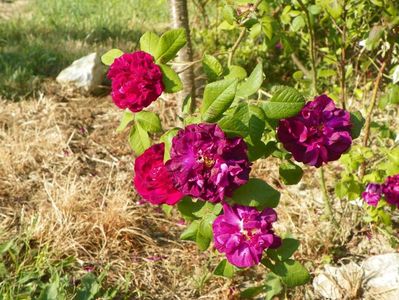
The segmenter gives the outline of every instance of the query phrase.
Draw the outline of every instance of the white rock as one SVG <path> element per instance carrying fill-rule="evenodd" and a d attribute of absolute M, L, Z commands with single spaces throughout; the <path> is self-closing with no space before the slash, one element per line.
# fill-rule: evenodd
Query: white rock
<path fill-rule="evenodd" d="M 316 293 L 324 299 L 367 299 L 390 300 L 399 300 L 399 253 L 391 253 L 373 256 L 362 262 L 360 266 L 353 262 L 339 267 L 334 267 L 330 265 L 326 265 L 321 273 L 314 278 L 313 282 L 313 286 Z"/>
<path fill-rule="evenodd" d="M 316 293 L 323 297 L 327 299 L 343 299 L 347 296 L 355 297 L 358 295 L 361 285 L 364 271 L 355 263 L 351 262 L 349 264 L 339 267 L 335 267 L 328 265 L 324 266 L 324 271 L 314 279 L 313 284 Z"/>
<path fill-rule="evenodd" d="M 92 91 L 101 84 L 104 74 L 100 59 L 98 54 L 94 52 L 75 61 L 68 67 L 60 72 L 56 79 L 58 83 L 59 82 L 63 84 L 72 84 L 80 88 L 83 88 L 88 91 Z"/>
<path fill-rule="evenodd" d="M 399 253 L 392 253 L 380 255 L 370 257 L 363 262 L 362 267 L 365 272 L 365 287 L 370 299 L 393 300 L 399 299 Z"/>

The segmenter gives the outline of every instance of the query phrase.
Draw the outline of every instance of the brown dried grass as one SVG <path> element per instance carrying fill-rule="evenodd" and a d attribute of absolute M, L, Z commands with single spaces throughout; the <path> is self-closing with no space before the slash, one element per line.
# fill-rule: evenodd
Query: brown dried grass
<path fill-rule="evenodd" d="M 131 185 L 133 170 L 133 155 L 126 142 L 127 132 L 120 134 L 115 133 L 121 113 L 113 105 L 109 98 L 85 97 L 67 90 L 60 91 L 58 86 L 51 86 L 47 96 L 42 95 L 36 100 L 15 103 L 2 100 L 0 108 L 0 240 L 6 240 L 29 229 L 32 241 L 39 247 L 48 245 L 54 260 L 73 255 L 79 261 L 95 265 L 99 269 L 111 266 L 106 280 L 109 284 L 126 281 L 131 291 L 136 291 L 139 298 L 164 299 L 231 299 L 235 297 L 239 288 L 261 281 L 262 267 L 250 271 L 244 271 L 232 281 L 209 276 L 220 258 L 214 253 L 202 253 L 191 243 L 179 241 L 178 237 L 183 228 L 177 224 L 178 216 L 165 217 L 162 211 L 151 206 L 137 204 L 137 198 Z M 322 207 L 313 172 L 307 170 L 304 181 L 306 186 L 282 189 L 278 179 L 278 164 L 273 158 L 258 162 L 253 168 L 253 175 L 262 177 L 283 192 L 278 211 L 280 220 L 277 226 L 278 233 L 289 232 L 301 240 L 301 247 L 297 257 L 314 270 L 322 263 L 322 258 L 333 245 L 329 223 L 320 219 Z M 164 101 L 158 101 L 154 108 L 162 117 L 166 127 L 171 127 L 176 117 L 175 108 Z M 289 299 L 314 298 L 308 285 L 296 291 Z M 344 242 L 351 229 L 350 223 L 342 221 L 342 231 L 338 234 Z M 371 248 L 367 247 L 361 253 L 366 253 Z"/>

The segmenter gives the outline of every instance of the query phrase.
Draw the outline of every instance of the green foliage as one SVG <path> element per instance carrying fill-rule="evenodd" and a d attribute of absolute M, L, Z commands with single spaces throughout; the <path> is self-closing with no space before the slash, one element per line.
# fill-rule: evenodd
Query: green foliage
<path fill-rule="evenodd" d="M 129 144 L 137 156 L 141 155 L 146 149 L 150 147 L 151 143 L 151 141 L 149 136 L 147 132 L 140 124 L 136 123 L 135 124 L 135 125 L 131 127 L 131 130 L 129 136 Z"/>
<path fill-rule="evenodd" d="M 257 178 L 250 178 L 247 184 L 244 185 L 235 190 L 232 197 L 232 202 L 242 205 L 248 206 L 255 207 L 259 210 L 262 210 L 267 207 L 272 208 L 276 207 L 278 205 L 280 198 L 280 193 L 262 180 Z"/>
<path fill-rule="evenodd" d="M 263 70 L 262 63 L 259 63 L 255 68 L 247 79 L 239 84 L 237 89 L 237 93 L 236 96 L 239 97 L 246 98 L 254 94 L 258 91 L 262 84 L 263 80 Z"/>
<path fill-rule="evenodd" d="M 112 49 L 106 52 L 106 53 L 102 55 L 101 60 L 103 63 L 104 64 L 109 66 L 113 63 L 116 58 L 118 58 L 123 55 L 123 51 L 122 51 L 118 49 Z"/>
<path fill-rule="evenodd" d="M 150 54 L 155 57 L 159 42 L 160 39 L 158 35 L 152 32 L 147 32 L 143 34 L 140 39 L 140 48 L 141 50 Z"/>
<path fill-rule="evenodd" d="M 276 87 L 275 91 L 273 94 L 272 98 L 264 103 L 264 108 L 266 116 L 271 119 L 279 119 L 286 118 L 294 116 L 301 110 L 305 103 L 304 97 L 295 89 L 291 87 Z"/>
<path fill-rule="evenodd" d="M 184 29 L 174 29 L 166 32 L 160 37 L 154 56 L 157 62 L 162 64 L 166 63 L 175 57 L 177 53 L 186 43 L 186 34 Z"/>
<path fill-rule="evenodd" d="M 170 67 L 166 65 L 162 64 L 158 65 L 160 66 L 162 73 L 163 77 L 163 81 L 165 88 L 165 92 L 168 93 L 175 93 L 181 91 L 183 88 L 183 84 L 180 78 L 176 72 Z"/>
<path fill-rule="evenodd" d="M 204 94 L 204 98 L 200 108 L 202 119 L 207 122 L 212 122 L 217 121 L 228 108 L 229 108 L 233 101 L 236 93 L 237 83 L 237 79 L 224 79 L 226 80 L 217 81 L 209 84 L 205 87 Z"/>
<path fill-rule="evenodd" d="M 218 80 L 222 76 L 223 72 L 223 67 L 219 61 L 214 56 L 207 54 L 205 54 L 202 61 L 203 68 L 204 72 L 207 76 L 208 81 L 211 82 Z"/>
<path fill-rule="evenodd" d="M 228 278 L 232 278 L 234 275 L 235 271 L 235 267 L 229 263 L 226 259 L 223 259 L 217 266 L 214 271 L 214 275 Z"/>
<path fill-rule="evenodd" d="M 290 161 L 289 161 L 282 163 L 279 168 L 279 173 L 281 178 L 285 184 L 290 185 L 297 184 L 301 179 L 303 175 L 303 171 L 300 166 Z"/>

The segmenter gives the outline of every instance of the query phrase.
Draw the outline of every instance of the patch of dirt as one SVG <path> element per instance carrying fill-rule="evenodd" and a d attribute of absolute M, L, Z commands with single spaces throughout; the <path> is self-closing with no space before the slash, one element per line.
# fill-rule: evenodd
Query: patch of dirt
<path fill-rule="evenodd" d="M 29 2 L 32 0 L 1 0 L 0 3 L 0 21 L 3 20 L 9 20 L 15 18 L 17 18 L 23 16 L 24 18 L 31 17 L 31 13 L 29 11 Z"/>

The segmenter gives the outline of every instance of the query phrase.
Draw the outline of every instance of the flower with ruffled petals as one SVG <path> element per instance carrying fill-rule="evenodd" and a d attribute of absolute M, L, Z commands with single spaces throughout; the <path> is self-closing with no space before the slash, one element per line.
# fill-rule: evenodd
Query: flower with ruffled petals
<path fill-rule="evenodd" d="M 133 53 L 126 53 L 115 59 L 108 72 L 108 77 L 112 82 L 112 90 L 111 95 L 114 102 L 119 108 L 123 109 L 127 108 L 134 112 L 137 112 L 148 106 L 160 96 L 164 90 L 164 85 L 162 79 L 162 73 L 160 67 L 154 63 L 153 57 L 147 53 L 142 51 L 138 51 Z"/>
<path fill-rule="evenodd" d="M 259 264 L 264 250 L 268 248 L 278 248 L 281 244 L 281 239 L 275 235 L 271 225 L 277 220 L 277 214 L 273 209 L 267 208 L 260 212 L 255 208 L 244 206 L 236 205 L 232 207 L 225 204 L 223 207 L 223 213 L 214 220 L 213 227 L 214 244 L 216 249 L 220 252 L 225 254 L 228 261 L 232 264 L 238 267 L 250 267 Z"/>
<path fill-rule="evenodd" d="M 231 196 L 233 191 L 238 187 L 246 183 L 249 179 L 250 165 L 247 154 L 247 147 L 242 138 L 227 138 L 222 130 L 215 124 L 210 124 L 203 123 L 199 124 L 192 124 L 179 131 L 177 135 L 173 138 L 171 150 L 171 159 L 165 164 L 173 178 L 176 188 L 185 195 L 196 197 L 212 202 L 219 202 L 223 200 L 225 196 Z"/>
<path fill-rule="evenodd" d="M 338 160 L 342 154 L 350 148 L 352 142 L 351 131 L 352 126 L 349 112 L 336 107 L 332 99 L 325 95 L 321 95 L 306 104 L 297 116 L 280 120 L 277 132 L 278 138 L 286 150 L 292 153 L 295 160 L 312 166 L 319 167 L 324 163 L 331 161 Z"/>
<path fill-rule="evenodd" d="M 153 204 L 165 204 L 172 205 L 178 202 L 183 196 L 183 194 L 176 190 L 171 179 L 171 177 L 163 162 L 164 156 L 164 143 L 159 144 L 155 144 L 138 157 L 135 162 L 135 170 L 134 185 L 137 191 L 143 199 Z"/>
<path fill-rule="evenodd" d="M 374 183 L 370 183 L 366 186 L 366 190 L 362 193 L 362 197 L 364 201 L 368 204 L 372 206 L 377 206 L 378 203 L 382 196 L 382 185 L 380 184 Z"/>
<path fill-rule="evenodd" d="M 387 202 L 392 205 L 396 205 L 399 209 L 399 174 L 396 175 L 387 177 L 387 178 L 384 183 L 382 188 L 384 196 Z"/>

